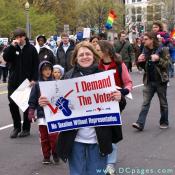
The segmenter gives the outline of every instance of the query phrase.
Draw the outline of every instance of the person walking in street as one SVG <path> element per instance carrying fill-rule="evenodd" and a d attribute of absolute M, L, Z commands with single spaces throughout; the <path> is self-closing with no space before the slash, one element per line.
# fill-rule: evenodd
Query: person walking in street
<path fill-rule="evenodd" d="M 127 95 L 132 89 L 132 81 L 127 69 L 126 65 L 124 64 L 120 55 L 115 53 L 113 46 L 109 42 L 104 40 L 99 40 L 96 46 L 96 51 L 99 53 L 100 57 L 99 69 L 102 70 L 109 70 L 113 69 L 117 71 L 116 72 L 114 75 L 116 86 L 120 87 L 122 89 L 117 89 L 121 92 L 123 101 L 124 103 L 119 102 L 120 111 L 121 113 L 124 109 L 126 104 L 124 105 L 122 104 L 126 103 L 125 100 L 125 95 Z M 117 144 L 112 143 L 113 148 L 113 152 L 109 155 L 107 160 L 106 175 L 113 175 L 116 173 L 115 166 L 116 162 L 117 164 Z M 116 132 L 117 135 L 117 131 L 121 129 L 121 126 L 112 126 L 113 132 Z"/>
<path fill-rule="evenodd" d="M 69 39 L 69 35 L 65 33 L 62 33 L 61 36 L 61 41 L 60 45 L 57 50 L 56 57 L 56 63 L 60 65 L 64 68 L 65 72 L 67 72 L 72 68 L 71 63 L 71 57 L 72 51 L 73 51 L 75 46 L 73 41 L 72 43 Z"/>
<path fill-rule="evenodd" d="M 41 145 L 43 156 L 44 157 L 42 163 L 44 164 L 48 164 L 52 163 L 50 159 L 51 155 L 53 156 L 54 163 L 58 163 L 59 161 L 56 151 L 56 142 L 58 135 L 58 133 L 53 133 L 49 134 L 47 128 L 47 126 L 45 118 L 44 109 L 38 104 L 38 100 L 40 96 L 40 92 L 39 83 L 36 83 L 33 87 L 31 92 L 28 104 L 29 104 L 29 109 L 28 118 L 30 122 L 36 120 L 35 115 L 35 110 L 37 110 L 37 121 L 39 126 L 40 138 Z M 39 81 L 49 81 L 53 80 L 52 75 L 53 70 L 53 66 L 50 62 L 46 61 L 42 61 L 39 66 Z"/>
<path fill-rule="evenodd" d="M 141 131 L 143 130 L 145 125 L 146 119 L 150 106 L 151 100 L 155 93 L 157 93 L 159 99 L 160 105 L 160 113 L 161 115 L 159 123 L 160 123 L 160 129 L 164 129 L 168 128 L 169 124 L 168 117 L 168 112 L 167 91 L 167 83 L 169 79 L 168 76 L 168 72 L 169 56 L 167 52 L 162 48 L 160 53 L 158 56 L 156 53 L 157 50 L 160 46 L 159 42 L 155 33 L 153 32 L 149 32 L 144 34 L 144 54 L 141 54 L 138 59 L 138 64 L 143 68 L 145 72 L 143 78 L 144 87 L 143 92 L 143 102 L 140 114 L 136 122 L 131 125 L 138 130 Z"/>
<path fill-rule="evenodd" d="M 174 77 L 174 71 L 175 57 L 175 39 L 173 38 L 172 38 L 169 45 L 170 56 L 171 60 L 170 58 L 169 71 L 169 77 L 172 78 Z"/>
<path fill-rule="evenodd" d="M 41 62 L 45 60 L 46 61 L 48 61 L 51 62 L 54 66 L 55 62 L 55 58 L 53 52 L 50 48 L 50 47 L 45 44 L 47 40 L 45 36 L 43 35 L 39 35 L 38 37 L 37 35 L 36 41 L 36 45 L 35 47 L 39 55 L 39 61 Z"/>
<path fill-rule="evenodd" d="M 60 133 L 57 146 L 57 151 L 59 156 L 64 162 L 69 161 L 69 165 L 70 175 L 100 175 L 104 174 L 103 170 L 105 169 L 107 161 L 107 155 L 112 152 L 112 140 L 114 139 L 116 143 L 122 140 L 122 131 L 118 132 L 118 137 L 114 137 L 114 135 L 112 135 L 112 131 L 111 126 L 101 126 L 97 127 L 89 127 L 77 129 L 69 131 L 64 131 Z M 97 62 L 99 58 L 99 56 L 96 52 L 91 43 L 85 42 L 81 42 L 76 46 L 72 56 L 72 63 L 73 67 L 70 71 L 65 74 L 64 79 L 69 79 L 93 74 L 99 72 L 98 66 Z M 120 91 L 116 90 L 116 91 L 112 93 L 111 98 L 117 101 L 121 101 L 121 95 Z M 42 107 L 48 103 L 47 98 L 43 97 L 40 97 L 39 103 Z M 96 171 L 101 170 L 101 173 Z"/>
<path fill-rule="evenodd" d="M 8 95 L 10 111 L 12 116 L 14 128 L 10 135 L 11 138 L 16 138 L 19 133 L 19 137 L 25 137 L 30 135 L 30 123 L 28 119 L 28 110 L 25 111 L 23 115 L 23 125 L 21 129 L 21 118 L 19 110 L 19 108 L 11 98 L 11 95 L 19 86 L 26 78 L 30 81 L 30 85 L 33 86 L 36 80 L 37 82 L 38 78 L 38 67 L 39 61 L 37 52 L 34 46 L 30 44 L 28 39 L 24 30 L 20 28 L 17 28 L 13 33 L 14 39 L 11 44 L 11 45 L 7 47 L 4 51 L 3 57 L 4 59 L 8 64 L 9 69 L 8 90 Z"/>
<path fill-rule="evenodd" d="M 4 43 L 2 39 L 0 39 L 0 81 L 2 76 L 2 79 L 3 83 L 6 83 L 8 74 L 8 70 L 7 65 L 3 58 Z"/>
<path fill-rule="evenodd" d="M 137 62 L 138 64 L 138 58 L 142 52 L 143 48 L 143 43 L 141 39 L 142 38 L 136 38 L 135 43 L 134 42 L 133 47 L 135 55 L 135 64 L 140 72 L 141 71 L 143 70 L 138 66 Z"/>
<path fill-rule="evenodd" d="M 121 55 L 122 59 L 126 65 L 128 69 L 128 71 L 132 71 L 132 63 L 135 59 L 133 48 L 131 44 L 127 39 L 126 41 L 126 35 L 124 31 L 123 31 L 121 32 L 120 32 L 118 36 L 119 37 L 119 41 L 118 39 L 114 44 L 114 46 L 115 52 Z"/>

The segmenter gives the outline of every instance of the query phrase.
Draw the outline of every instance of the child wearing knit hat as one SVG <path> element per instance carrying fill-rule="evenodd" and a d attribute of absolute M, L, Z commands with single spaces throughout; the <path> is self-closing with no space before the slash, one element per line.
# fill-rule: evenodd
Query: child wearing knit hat
<path fill-rule="evenodd" d="M 60 65 L 54 65 L 53 68 L 53 78 L 56 80 L 60 80 L 64 74 L 64 68 Z"/>

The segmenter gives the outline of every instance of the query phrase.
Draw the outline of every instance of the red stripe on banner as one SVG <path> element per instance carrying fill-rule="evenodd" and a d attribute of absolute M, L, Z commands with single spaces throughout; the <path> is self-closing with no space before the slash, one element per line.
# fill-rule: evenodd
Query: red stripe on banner
<path fill-rule="evenodd" d="M 73 91 L 74 90 L 70 90 L 64 97 L 65 98 L 67 98 Z"/>

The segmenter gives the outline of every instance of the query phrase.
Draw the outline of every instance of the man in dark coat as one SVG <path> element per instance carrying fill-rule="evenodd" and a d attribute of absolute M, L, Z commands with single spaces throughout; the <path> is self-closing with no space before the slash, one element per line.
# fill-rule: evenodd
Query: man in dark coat
<path fill-rule="evenodd" d="M 128 69 L 128 71 L 132 71 L 132 63 L 135 59 L 135 57 L 132 45 L 131 44 L 126 38 L 126 35 L 124 31 L 120 32 L 118 36 L 119 37 L 119 41 L 118 39 L 114 44 L 114 48 L 116 53 L 119 53 L 122 57 L 122 59 L 126 65 Z"/>
<path fill-rule="evenodd" d="M 14 31 L 13 36 L 14 34 L 14 39 L 9 47 L 7 47 L 4 51 L 3 57 L 6 62 L 7 62 L 9 66 L 9 70 L 8 91 L 8 95 L 10 111 L 12 116 L 14 126 L 14 130 L 11 132 L 10 137 L 12 138 L 16 138 L 20 132 L 19 137 L 25 137 L 30 135 L 30 123 L 28 119 L 28 110 L 25 111 L 23 115 L 23 121 L 22 132 L 21 129 L 21 118 L 18 106 L 14 103 L 14 102 L 10 97 L 11 95 L 19 86 L 26 78 L 30 81 L 31 86 L 33 85 L 38 78 L 38 67 L 39 61 L 37 52 L 34 46 L 29 43 L 28 39 L 24 30 L 19 28 L 18 28 Z"/>
<path fill-rule="evenodd" d="M 75 46 L 73 42 L 69 40 L 69 35 L 65 33 L 64 32 L 61 36 L 61 41 L 60 46 L 59 46 L 56 54 L 57 60 L 56 62 L 64 68 L 65 72 L 67 72 L 72 68 L 71 63 L 71 57 L 72 51 L 73 51 Z"/>

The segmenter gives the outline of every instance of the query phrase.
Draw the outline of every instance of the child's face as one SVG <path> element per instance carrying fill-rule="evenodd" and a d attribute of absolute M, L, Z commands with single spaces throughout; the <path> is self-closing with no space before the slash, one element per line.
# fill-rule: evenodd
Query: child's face
<path fill-rule="evenodd" d="M 60 80 L 61 78 L 61 74 L 60 70 L 56 69 L 54 70 L 53 71 L 53 76 L 55 80 Z"/>
<path fill-rule="evenodd" d="M 152 31 L 156 33 L 156 31 L 157 33 L 160 29 L 158 25 L 153 25 L 152 30 Z"/>
<path fill-rule="evenodd" d="M 48 79 L 51 75 L 52 71 L 50 67 L 44 67 L 42 70 L 42 75 L 44 79 Z"/>

